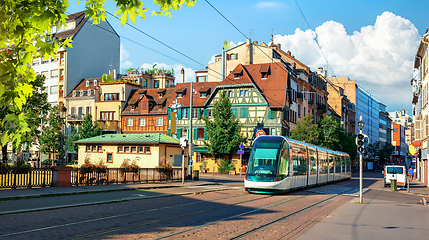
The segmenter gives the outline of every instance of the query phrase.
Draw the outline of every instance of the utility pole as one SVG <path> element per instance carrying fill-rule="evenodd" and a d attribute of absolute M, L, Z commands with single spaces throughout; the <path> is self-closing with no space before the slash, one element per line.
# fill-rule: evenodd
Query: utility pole
<path fill-rule="evenodd" d="M 188 136 L 189 140 L 188 157 L 189 164 L 188 162 L 189 167 L 189 171 L 190 171 L 189 175 L 191 179 L 190 180 L 192 179 L 192 154 L 193 156 L 192 149 L 193 151 L 192 146 L 193 128 L 192 124 L 193 116 L 193 81 L 191 81 L 190 90 L 190 107 L 189 126 L 189 132 Z"/>

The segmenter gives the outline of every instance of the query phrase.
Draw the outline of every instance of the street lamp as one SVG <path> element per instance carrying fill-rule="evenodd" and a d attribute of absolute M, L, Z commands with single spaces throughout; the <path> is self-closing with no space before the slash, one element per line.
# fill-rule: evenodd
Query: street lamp
<path fill-rule="evenodd" d="M 363 166 L 362 159 L 363 151 L 363 146 L 358 146 L 358 149 L 362 149 L 362 150 L 359 151 L 359 160 L 360 168 L 359 173 L 360 171 L 360 177 L 359 181 L 360 185 L 360 203 L 363 203 L 363 175 Z M 361 140 L 358 140 L 358 139 L 363 137 L 364 138 L 362 131 L 364 127 L 364 122 L 362 118 L 362 116 L 360 116 L 360 120 L 358 121 L 358 125 L 359 131 L 360 129 L 357 139 L 359 142 Z"/>
<path fill-rule="evenodd" d="M 60 162 L 60 166 L 65 166 L 64 161 L 64 135 L 65 127 L 64 120 L 67 109 L 63 104 L 59 109 L 62 114 L 61 119 L 62 123 L 61 138 L 61 147 Z"/>

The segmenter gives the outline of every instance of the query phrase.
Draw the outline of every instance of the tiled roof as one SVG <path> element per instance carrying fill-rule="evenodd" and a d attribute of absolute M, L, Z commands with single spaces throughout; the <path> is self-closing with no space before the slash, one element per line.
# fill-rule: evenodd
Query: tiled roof
<path fill-rule="evenodd" d="M 78 84 L 66 97 L 67 98 L 77 98 L 75 97 L 73 97 L 73 91 L 79 91 L 81 92 L 85 90 L 89 92 L 90 88 L 94 90 L 94 94 L 91 96 L 95 96 L 98 92 L 99 86 L 94 86 L 94 80 L 97 80 L 99 84 L 101 82 L 101 78 L 90 78 L 88 79 L 82 79 Z M 90 83 L 88 87 L 86 86 L 86 82 L 89 81 Z M 77 97 L 81 97 L 80 93 Z M 89 95 L 84 95 L 87 96 Z"/>
<path fill-rule="evenodd" d="M 124 109 L 122 114 L 127 115 L 141 115 L 141 109 L 139 106 L 142 99 L 145 98 L 150 102 L 153 103 L 153 107 L 150 109 L 149 114 L 167 114 L 167 106 L 162 103 L 169 102 L 173 94 L 174 88 L 166 88 L 160 92 L 164 94 L 159 98 L 160 89 L 147 89 L 131 90 L 130 96 Z M 133 110 L 131 110 L 131 105 L 135 105 Z"/>
<path fill-rule="evenodd" d="M 219 82 L 194 82 L 193 85 L 194 92 L 193 99 L 193 106 L 196 107 L 203 107 L 210 93 L 210 92 L 205 92 L 207 91 L 203 89 L 212 89 L 209 91 L 212 91 L 218 84 L 219 86 Z M 176 98 L 176 94 L 171 98 L 168 104 L 168 106 L 173 104 L 173 101 L 176 101 L 181 104 L 185 107 L 190 106 L 190 84 L 192 83 L 177 83 L 175 89 L 175 93 L 181 92 L 186 89 L 186 90 L 181 98 Z M 206 97 L 200 97 L 200 92 L 207 93 Z M 203 90 L 204 91 L 200 91 L 202 88 Z"/>
<path fill-rule="evenodd" d="M 264 63 L 266 64 L 237 65 L 234 71 L 225 78 L 220 84 L 221 86 L 226 85 L 235 85 L 253 83 L 261 92 L 264 97 L 267 101 L 270 107 L 284 107 L 286 102 L 288 78 L 288 71 L 286 67 L 284 67 L 282 63 Z M 261 69 L 265 70 L 269 68 L 269 74 L 263 80 L 261 77 Z M 233 73 L 234 72 L 239 72 L 242 70 L 243 72 L 241 77 L 236 78 Z"/>
<path fill-rule="evenodd" d="M 88 18 L 86 17 L 85 19 L 85 12 L 83 11 L 68 15 L 67 19 L 65 20 L 74 20 L 76 21 L 76 25 L 74 29 L 61 32 L 57 33 L 53 35 L 53 38 L 59 38 L 71 36 L 75 35 L 80 29 L 86 21 Z"/>
<path fill-rule="evenodd" d="M 159 133 L 145 133 L 143 134 L 109 134 L 88 138 L 79 140 L 74 143 L 81 144 L 136 144 L 153 143 L 172 144 L 179 145 L 181 140 Z"/>

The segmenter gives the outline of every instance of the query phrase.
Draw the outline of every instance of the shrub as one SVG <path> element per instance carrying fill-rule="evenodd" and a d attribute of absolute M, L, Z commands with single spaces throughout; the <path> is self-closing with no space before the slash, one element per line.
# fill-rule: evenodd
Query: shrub
<path fill-rule="evenodd" d="M 226 159 L 220 159 L 220 160 L 217 165 L 218 165 L 218 172 L 221 173 L 228 173 L 229 171 L 234 169 L 234 164 L 230 161 L 232 160 Z"/>

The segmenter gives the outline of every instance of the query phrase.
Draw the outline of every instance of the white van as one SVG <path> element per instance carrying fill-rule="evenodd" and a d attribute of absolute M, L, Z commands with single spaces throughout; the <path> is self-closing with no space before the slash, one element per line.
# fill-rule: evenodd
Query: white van
<path fill-rule="evenodd" d="M 397 181 L 397 186 L 401 186 L 406 187 L 407 181 L 407 169 L 404 167 L 406 166 L 396 165 L 388 165 L 384 167 L 384 187 L 386 187 L 389 185 L 390 185 L 391 180 L 394 179 Z"/>

